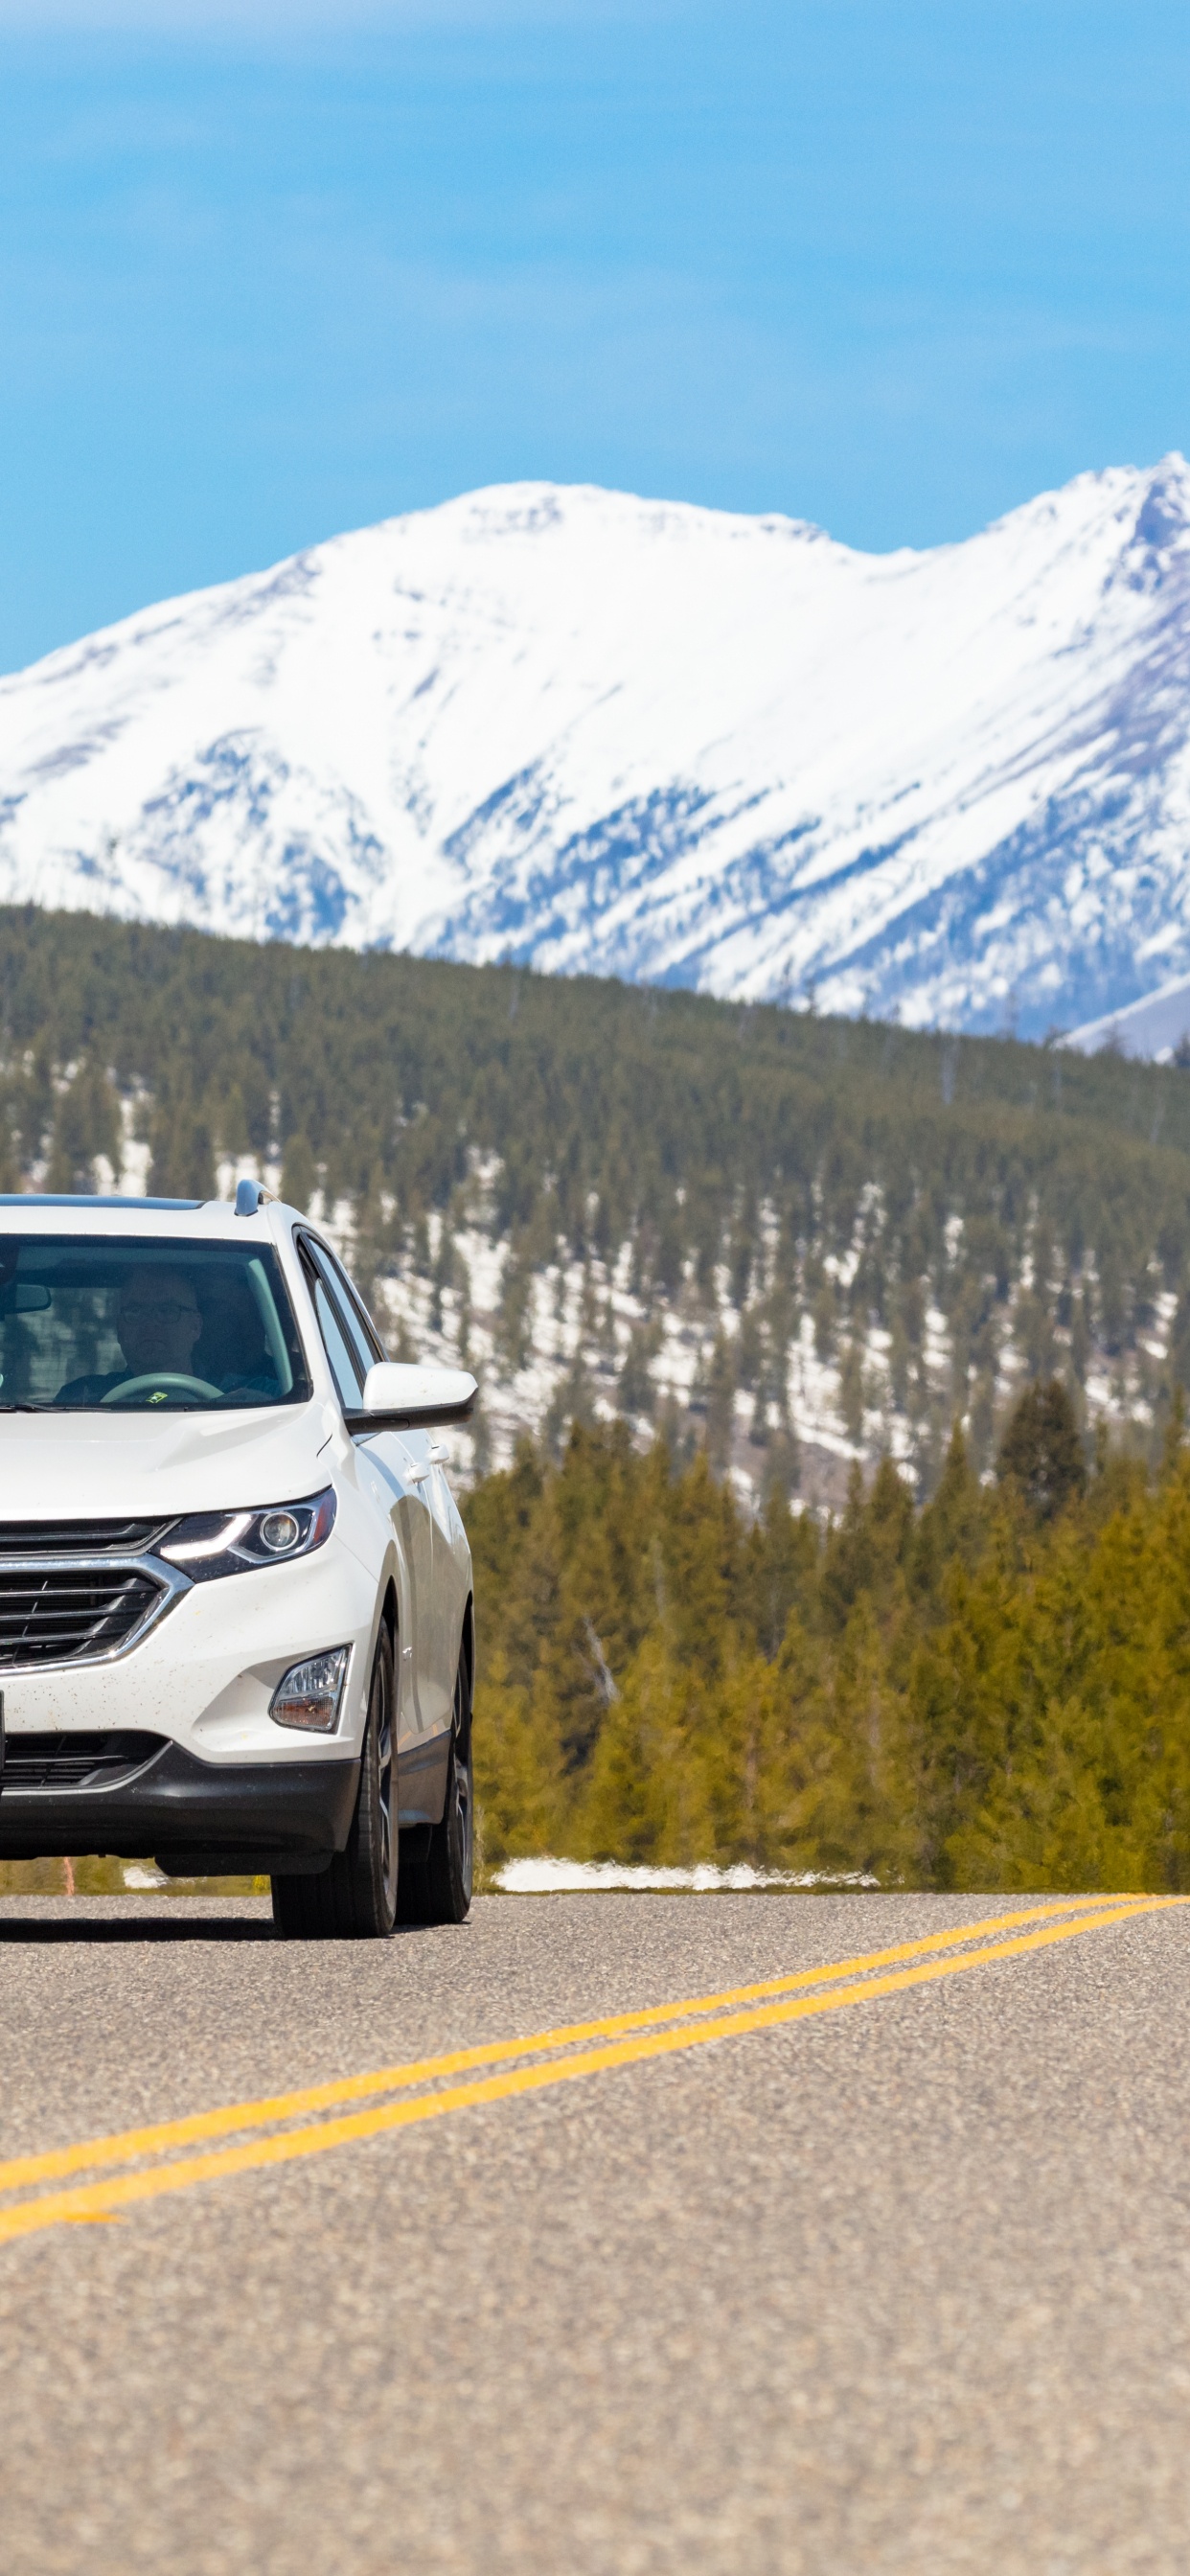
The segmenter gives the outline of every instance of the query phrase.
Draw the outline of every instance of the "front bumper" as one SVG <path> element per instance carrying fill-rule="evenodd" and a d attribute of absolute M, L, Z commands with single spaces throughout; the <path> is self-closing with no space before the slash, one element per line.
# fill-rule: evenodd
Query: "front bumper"
<path fill-rule="evenodd" d="M 295 1562 L 192 1585 L 181 1592 L 133 1647 L 102 1660 L 0 1670 L 8 1734 L 144 1729 L 169 1738 L 206 1772 L 215 1766 L 249 1770 L 265 1764 L 282 1769 L 335 1765 L 361 1749 L 370 1671 L 370 1646 L 377 1605 L 377 1581 L 335 1532 L 315 1555 Z M 279 1728 L 268 1715 L 271 1696 L 287 1668 L 337 1644 L 353 1648 L 338 1726 L 333 1735 L 318 1738 Z"/>
<path fill-rule="evenodd" d="M 295 1874 L 320 1870 L 345 1847 L 353 1817 L 360 1773 L 358 1759 L 226 1764 L 203 1762 L 176 1743 L 167 1743 L 143 1768 L 110 1789 L 22 1789 L 0 1784 L 0 1860 L 87 1853 L 126 1858 L 154 1857 L 162 1868 L 180 1875 Z"/>

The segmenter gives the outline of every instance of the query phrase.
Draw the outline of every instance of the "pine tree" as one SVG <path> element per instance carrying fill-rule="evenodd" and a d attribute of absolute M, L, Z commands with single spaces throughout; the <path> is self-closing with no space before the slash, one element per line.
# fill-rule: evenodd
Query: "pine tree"
<path fill-rule="evenodd" d="M 1019 1399 L 1008 1422 L 997 1463 L 999 1481 L 1015 1488 L 1027 1510 L 1038 1520 L 1050 1520 L 1085 1490 L 1086 1472 L 1073 1404 L 1063 1381 L 1054 1377 L 1029 1387 Z"/>

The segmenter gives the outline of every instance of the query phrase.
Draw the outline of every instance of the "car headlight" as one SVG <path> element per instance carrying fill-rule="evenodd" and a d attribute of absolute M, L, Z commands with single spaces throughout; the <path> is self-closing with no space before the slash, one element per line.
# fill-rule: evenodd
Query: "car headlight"
<path fill-rule="evenodd" d="M 194 1582 L 287 1562 L 306 1555 L 324 1543 L 334 1524 L 337 1503 L 334 1489 L 328 1489 L 304 1501 L 253 1510 L 211 1512 L 187 1516 L 173 1524 L 155 1553 L 184 1572 Z"/>

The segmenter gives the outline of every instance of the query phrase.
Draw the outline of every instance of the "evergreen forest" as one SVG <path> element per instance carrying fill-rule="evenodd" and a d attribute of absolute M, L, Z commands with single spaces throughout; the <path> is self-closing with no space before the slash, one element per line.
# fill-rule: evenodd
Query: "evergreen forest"
<path fill-rule="evenodd" d="M 1009 1409 L 1025 1383 L 1058 1372 L 1089 1439 L 1098 1423 L 1157 1460 L 1176 1387 L 1190 1373 L 1190 1080 L 1183 1070 L 994 1039 L 924 1033 L 651 989 L 374 953 L 298 950 L 30 909 L 0 911 L 0 1180 L 9 1188 L 129 1187 L 206 1197 L 251 1168 L 332 1227 L 395 1350 L 469 1361 L 482 1381 L 484 1406 L 464 1476 L 507 1465 L 525 1431 L 558 1456 L 570 1423 L 626 1418 L 638 1443 L 660 1432 L 678 1457 L 700 1447 L 754 1509 L 773 1476 L 816 1508 L 843 1508 L 849 1465 L 894 1456 L 921 1501 L 933 1490 L 957 1418 L 978 1473 L 989 1473 Z"/>
<path fill-rule="evenodd" d="M 956 1429 L 932 1500 L 920 1511 L 888 1460 L 865 1489 L 857 1468 L 844 1514 L 825 1529 L 772 1488 L 753 1522 L 700 1455 L 678 1470 L 662 1444 L 638 1455 L 622 1429 L 573 1432 L 557 1466 L 530 1452 L 474 1490 L 467 1507 L 481 1616 L 476 1728 L 477 1783 L 487 1862 L 538 1852 L 662 1865 L 744 1861 L 798 1878 L 968 1890 L 1190 1890 L 1190 1455 L 1177 1406 L 1157 1471 L 1102 1445 L 1088 1472 L 1066 1388 L 1041 1380 L 1017 1401 L 992 1485 L 979 1482 Z"/>
<path fill-rule="evenodd" d="M 480 1649 L 476 1747 L 486 1858 L 545 1851 L 661 1862 L 742 1859 L 799 1876 L 962 1888 L 1190 1887 L 1190 1468 L 1181 1391 L 1190 1375 L 1190 1077 L 1184 1067 L 836 1020 L 692 995 L 383 954 L 296 950 L 30 909 L 0 911 L 0 1187 L 212 1196 L 251 1168 L 330 1228 L 356 1271 L 394 1351 L 465 1359 L 482 1381 L 476 1440 L 458 1459 L 475 1559 Z"/>

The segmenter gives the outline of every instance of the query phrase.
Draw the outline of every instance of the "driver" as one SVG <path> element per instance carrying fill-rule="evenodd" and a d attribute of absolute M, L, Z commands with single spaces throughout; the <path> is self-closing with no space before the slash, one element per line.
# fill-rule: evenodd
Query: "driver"
<path fill-rule="evenodd" d="M 116 1317 L 116 1333 L 127 1367 L 107 1375 L 88 1375 L 62 1386 L 55 1402 L 84 1406 L 101 1402 L 107 1393 L 132 1379 L 162 1373 L 194 1377 L 193 1354 L 203 1322 L 192 1282 L 181 1269 L 144 1265 L 129 1270 L 121 1284 Z"/>
<path fill-rule="evenodd" d="M 192 1354 L 201 1330 L 202 1319 L 193 1286 L 182 1270 L 148 1267 L 130 1270 L 122 1284 L 116 1318 L 117 1335 L 131 1375 L 165 1372 L 192 1374 Z"/>

